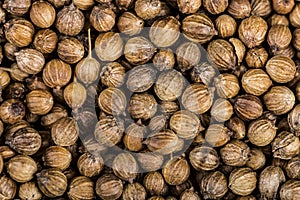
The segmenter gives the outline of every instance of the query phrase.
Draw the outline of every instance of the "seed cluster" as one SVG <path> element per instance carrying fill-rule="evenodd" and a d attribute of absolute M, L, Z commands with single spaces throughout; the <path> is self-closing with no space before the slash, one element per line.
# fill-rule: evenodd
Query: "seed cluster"
<path fill-rule="evenodd" d="M 46 199 L 163 200 L 235 199 L 240 200 L 271 199 L 296 200 L 300 198 L 300 18 L 300 0 L 295 0 L 3 0 L 0 5 L 0 199 L 12 199 L 33 200 Z"/>

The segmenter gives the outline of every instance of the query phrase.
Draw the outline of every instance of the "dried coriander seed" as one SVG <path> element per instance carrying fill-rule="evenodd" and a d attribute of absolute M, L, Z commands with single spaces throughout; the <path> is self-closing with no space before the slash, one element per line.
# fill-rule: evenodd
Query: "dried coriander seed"
<path fill-rule="evenodd" d="M 249 0 L 232 0 L 229 5 L 228 7 L 228 11 L 234 18 L 239 19 L 243 19 L 250 16 L 251 8 L 251 6 Z"/>
<path fill-rule="evenodd" d="M 263 198 L 276 198 L 281 184 L 285 182 L 286 181 L 285 176 L 283 171 L 280 167 L 272 166 L 267 166 L 261 173 L 259 179 L 259 190 Z"/>
<path fill-rule="evenodd" d="M 122 180 L 116 177 L 115 175 L 111 174 L 105 174 L 98 178 L 98 179 L 95 186 L 95 191 L 97 195 L 101 198 L 105 200 L 115 200 L 122 196 L 123 189 L 123 185 Z"/>
<path fill-rule="evenodd" d="M 28 48 L 24 49 L 23 49 L 16 53 L 15 53 L 17 64 L 19 69 L 29 74 L 36 74 L 40 72 L 43 68 L 45 63 L 45 59 L 42 53 L 34 49 Z"/>
<path fill-rule="evenodd" d="M 200 187 L 200 191 L 204 198 L 205 199 L 216 199 L 221 198 L 226 194 L 228 190 L 227 185 L 227 180 L 224 174 L 219 171 L 214 171 L 216 172 L 212 172 L 206 175 L 205 174 L 201 181 L 202 182 L 199 182 Z"/>
<path fill-rule="evenodd" d="M 63 146 L 70 146 L 76 143 L 79 133 L 78 126 L 73 118 L 69 117 L 63 117 L 55 122 L 51 129 L 51 136 L 53 141 L 56 145 Z"/>
<path fill-rule="evenodd" d="M 74 64 L 78 62 L 83 58 L 84 54 L 84 47 L 82 43 L 77 39 L 73 37 L 66 37 L 59 41 L 57 48 L 57 52 L 60 59 L 69 64 Z"/>
<path fill-rule="evenodd" d="M 147 132 L 146 128 L 144 125 L 137 123 L 133 123 L 129 125 L 125 131 L 124 137 L 123 138 L 123 142 L 127 150 L 128 149 L 130 151 L 137 152 L 143 149 L 143 139 Z"/>
<path fill-rule="evenodd" d="M 188 178 L 190 174 L 190 168 L 188 163 L 186 159 L 182 157 L 174 157 L 167 162 L 163 168 L 162 171 L 163 176 L 166 182 L 171 185 L 179 185 L 185 182 Z"/>
<path fill-rule="evenodd" d="M 219 14 L 225 11 L 228 6 L 228 0 L 216 0 L 218 1 L 210 0 L 203 0 L 203 5 L 208 12 L 215 15 L 218 14 Z"/>
<path fill-rule="evenodd" d="M 295 156 L 299 154 L 300 150 L 300 142 L 298 137 L 293 135 L 293 134 L 286 131 L 282 131 L 284 132 L 279 133 L 273 141 L 271 145 L 272 145 L 272 152 L 274 157 L 286 160 L 290 159 Z"/>
<path fill-rule="evenodd" d="M 202 114 L 209 110 L 211 108 L 213 100 L 214 93 L 213 92 L 214 88 L 209 88 L 206 86 L 202 84 L 194 83 L 196 84 L 189 85 L 185 90 L 182 95 L 182 103 L 185 108 L 190 111 L 195 113 L 196 114 Z"/>
<path fill-rule="evenodd" d="M 103 158 L 99 155 L 94 155 L 90 153 L 84 153 L 78 158 L 77 163 L 77 167 L 80 173 L 81 174 L 86 177 L 94 177 L 100 174 L 104 167 L 104 162 Z"/>
<path fill-rule="evenodd" d="M 246 54 L 245 60 L 248 66 L 248 67 L 253 68 L 260 68 L 264 67 L 266 62 L 268 61 L 268 56 L 269 58 L 268 52 L 262 47 L 256 47 L 248 50 Z"/>
<path fill-rule="evenodd" d="M 229 101 L 225 99 L 220 98 L 216 100 L 215 100 L 211 108 L 211 112 L 210 110 L 211 115 L 216 121 L 220 122 L 224 122 L 230 119 L 233 114 L 233 107 Z"/>
<path fill-rule="evenodd" d="M 161 9 L 161 2 L 158 0 L 138 0 L 135 2 L 135 6 L 134 9 L 138 16 L 145 20 L 149 20 L 154 18 L 160 13 Z"/>
<path fill-rule="evenodd" d="M 237 29 L 237 24 L 235 20 L 231 16 L 224 14 L 218 17 L 215 22 L 216 24 L 216 28 L 218 32 L 219 35 L 223 38 L 229 37 L 234 35 Z"/>
<path fill-rule="evenodd" d="M 274 86 L 265 94 L 263 98 L 264 100 L 264 102 L 268 110 L 273 112 L 277 115 L 281 115 L 289 112 L 293 107 L 295 103 L 295 97 L 293 92 L 288 88 L 284 86 Z"/>
<path fill-rule="evenodd" d="M 273 121 L 266 119 L 259 119 L 250 123 L 249 128 L 248 126 L 248 131 L 247 135 L 251 143 L 257 146 L 265 146 L 271 143 L 273 140 L 275 138 L 277 129 Z"/>
<path fill-rule="evenodd" d="M 24 183 L 19 186 L 18 196 L 22 199 L 31 199 L 38 200 L 42 199 L 42 194 L 38 188 L 38 187 L 35 182 L 31 181 L 33 182 L 28 182 Z"/>
<path fill-rule="evenodd" d="M 229 183 L 228 187 L 236 194 L 243 196 L 245 196 L 251 194 L 252 192 L 256 187 L 257 180 L 256 176 L 256 172 L 255 172 L 249 168 L 237 168 L 232 171 L 229 177 Z"/>
<path fill-rule="evenodd" d="M 294 0 L 288 0 L 284 1 L 280 0 L 272 0 L 273 9 L 279 14 L 286 14 L 291 12 L 295 4 Z"/>
<path fill-rule="evenodd" d="M 52 108 L 54 104 L 54 99 L 51 93 L 46 90 L 42 90 L 38 89 L 37 90 L 33 90 L 29 93 L 27 94 L 26 99 L 26 103 L 27 107 L 31 113 L 39 115 L 44 115 L 48 113 Z"/>
<path fill-rule="evenodd" d="M 292 179 L 299 179 L 300 175 L 300 158 L 296 156 L 297 157 L 295 157 L 290 160 L 289 161 L 285 168 L 285 170 L 287 174 L 288 177 Z"/>
<path fill-rule="evenodd" d="M 140 18 L 138 17 L 134 14 L 130 12 L 124 12 L 118 19 L 117 25 L 120 32 L 128 35 L 131 36 L 138 34 L 141 32 L 144 26 L 144 21 Z"/>
<path fill-rule="evenodd" d="M 300 4 L 298 4 L 300 3 L 296 4 L 289 16 L 289 20 L 292 26 L 297 27 L 295 28 L 300 28 L 300 13 L 299 15 L 300 9 Z"/>
<path fill-rule="evenodd" d="M 202 147 L 195 147 L 189 154 L 189 158 L 190 162 L 194 169 L 198 170 L 204 170 L 208 171 L 216 169 L 219 165 L 220 164 L 220 160 L 218 154 L 216 150 L 210 147 L 204 146 L 200 146 Z"/>
<path fill-rule="evenodd" d="M 256 148 L 252 148 L 254 149 L 250 149 L 250 153 L 249 158 L 246 164 L 247 167 L 249 167 L 254 170 L 257 170 L 263 167 L 266 163 L 266 157 L 262 151 L 263 150 Z"/>
<path fill-rule="evenodd" d="M 15 196 L 17 192 L 17 186 L 16 182 L 15 182 L 10 178 L 6 175 L 2 175 L 0 178 L 0 194 L 1 198 L 6 199 L 14 199 Z"/>
<path fill-rule="evenodd" d="M 272 11 L 272 5 L 270 0 L 252 0 L 251 3 L 251 14 L 256 15 L 261 17 L 268 16 Z"/>
<path fill-rule="evenodd" d="M 94 6 L 91 12 L 90 17 L 90 22 L 93 27 L 99 32 L 106 32 L 112 29 L 115 24 L 115 21 L 116 15 L 112 9 L 108 6 L 104 5 L 96 5 L 98 6 Z"/>
<path fill-rule="evenodd" d="M 218 96 L 224 98 L 232 98 L 236 96 L 239 92 L 240 88 L 238 80 L 236 76 L 231 74 L 225 73 L 223 73 L 219 75 L 214 79 L 214 83 L 217 91 Z"/>
<path fill-rule="evenodd" d="M 180 12 L 184 14 L 189 14 L 196 13 L 198 11 L 202 4 L 202 1 L 196 0 L 188 1 L 190 0 L 177 0 L 178 7 Z"/>
<path fill-rule="evenodd" d="M 36 1 L 38 2 L 34 2 L 31 6 L 30 13 L 30 18 L 33 23 L 40 28 L 48 28 L 53 24 L 55 20 L 56 14 L 54 7 L 49 3 L 45 1 Z"/>
<path fill-rule="evenodd" d="M 152 60 L 155 67 L 157 69 L 160 71 L 168 70 L 173 68 L 175 64 L 175 56 L 171 49 L 163 50 L 165 49 L 160 49 L 154 56 Z"/>
<path fill-rule="evenodd" d="M 250 153 L 250 149 L 247 144 L 239 140 L 233 140 L 229 142 L 220 150 L 220 154 L 223 161 L 226 165 L 233 166 L 239 166 L 239 167 L 243 166 L 247 163 Z"/>
<path fill-rule="evenodd" d="M 129 153 L 120 153 L 114 158 L 112 166 L 113 171 L 115 175 L 125 181 L 132 183 L 135 178 L 136 178 L 139 168 L 139 167 L 135 158 Z"/>
<path fill-rule="evenodd" d="M 213 23 L 209 17 L 203 13 L 198 13 L 200 14 L 193 14 L 188 16 L 183 19 L 182 24 L 182 29 L 184 36 L 188 39 L 193 42 L 196 42 L 201 44 L 205 43 L 209 41 L 213 38 L 213 36 L 217 35 L 217 32 L 215 28 Z"/>
<path fill-rule="evenodd" d="M 83 29 L 84 25 L 85 18 L 83 13 L 72 3 L 68 6 L 66 6 L 57 13 L 55 26 L 59 32 L 65 35 L 72 36 L 78 35 L 81 31 Z"/>
<path fill-rule="evenodd" d="M 58 146 L 49 146 L 45 151 L 42 158 L 43 161 L 45 166 L 56 168 L 61 169 L 59 170 L 64 170 L 68 168 L 71 162 L 72 158 L 71 154 L 66 148 Z"/>
<path fill-rule="evenodd" d="M 137 182 L 130 184 L 130 183 L 125 186 L 122 195 L 122 199 L 125 200 L 137 199 L 144 200 L 146 199 L 147 194 L 145 189 L 144 186 Z"/>
<path fill-rule="evenodd" d="M 186 42 L 182 44 L 176 49 L 176 58 L 177 60 L 178 68 L 183 72 L 192 68 L 198 64 L 201 58 L 201 52 L 197 44 L 193 42 Z"/>
<path fill-rule="evenodd" d="M 9 99 L 5 101 L 0 105 L 0 116 L 1 120 L 5 123 L 13 124 L 22 119 L 25 117 L 26 109 L 24 105 L 20 100 L 14 99 Z"/>
<path fill-rule="evenodd" d="M 126 101 L 126 97 L 124 93 L 124 92 L 119 89 L 111 87 L 109 87 L 101 92 L 98 98 L 98 104 L 101 110 L 109 114 L 119 115 L 124 113 L 126 106 L 127 102 Z"/>
<path fill-rule="evenodd" d="M 56 48 L 58 40 L 58 36 L 57 35 L 53 30 L 49 29 L 42 29 L 37 32 L 34 38 L 33 44 L 35 48 L 39 51 L 44 54 L 48 54 L 53 52 Z"/>
<path fill-rule="evenodd" d="M 298 198 L 299 197 L 300 181 L 299 181 L 292 179 L 293 180 L 289 180 L 282 185 L 280 191 L 280 197 L 282 200 L 286 200 L 293 199 L 294 197 Z"/>
<path fill-rule="evenodd" d="M 73 82 L 68 84 L 63 91 L 63 99 L 71 109 L 77 112 L 79 108 L 81 108 L 85 102 L 87 98 L 87 92 L 84 86 L 78 82 L 77 81 L 75 77 Z"/>
<path fill-rule="evenodd" d="M 288 26 L 280 25 L 273 25 L 270 29 L 267 36 L 267 40 L 271 50 L 279 50 L 287 48 L 292 40 L 292 34 Z"/>
<path fill-rule="evenodd" d="M 16 156 L 15 156 L 8 161 L 7 166 L 6 168 L 8 173 L 12 179 L 20 183 L 22 183 L 30 181 L 34 176 L 34 175 L 37 171 L 37 165 L 36 163 L 31 157 L 23 155 L 18 155 Z"/>
<path fill-rule="evenodd" d="M 108 87 L 119 87 L 122 85 L 123 85 L 125 77 L 125 67 L 120 64 L 117 62 L 110 62 L 112 63 L 108 63 L 104 66 L 103 67 L 100 74 L 101 80 L 102 83 Z"/>
<path fill-rule="evenodd" d="M 228 142 L 230 141 L 230 137 L 232 134 L 232 132 L 226 127 L 222 124 L 210 124 L 205 133 L 205 141 L 214 147 L 219 147 L 224 145 Z"/>
<path fill-rule="evenodd" d="M 299 114 L 300 110 L 300 106 L 299 104 L 295 106 L 291 112 L 289 112 L 287 119 L 290 129 L 294 132 L 296 136 L 299 136 L 300 132 L 299 125 L 300 127 L 299 120 Z"/>
<path fill-rule="evenodd" d="M 259 118 L 263 113 L 263 106 L 261 100 L 257 97 L 253 95 L 248 94 L 244 94 L 237 97 L 234 104 L 234 110 L 237 115 L 242 119 L 246 121 L 253 120 Z"/>
<path fill-rule="evenodd" d="M 84 176 L 77 176 L 71 180 L 70 185 L 69 183 L 68 197 L 72 200 L 82 199 L 91 200 L 95 198 L 94 189 L 94 183 L 88 178 Z"/>
<path fill-rule="evenodd" d="M 2 7 L 8 12 L 14 15 L 21 16 L 27 13 L 28 12 L 31 5 L 31 1 L 29 0 L 5 0 L 3 3 Z"/>
<path fill-rule="evenodd" d="M 61 172 L 58 170 L 54 168 L 50 168 L 48 169 L 43 169 L 41 172 L 37 173 L 37 181 L 39 189 L 43 192 L 43 194 L 47 196 L 48 197 L 52 198 L 60 196 L 62 196 L 67 189 L 67 179 L 65 175 Z"/>
<path fill-rule="evenodd" d="M 93 7 L 95 3 L 94 0 L 74 0 L 73 2 L 75 6 L 82 10 L 89 10 Z"/>
<path fill-rule="evenodd" d="M 148 172 L 144 177 L 143 181 L 143 185 L 144 185 L 147 192 L 151 194 L 149 195 L 163 195 L 163 194 L 165 191 L 166 183 L 164 180 L 163 176 L 160 172 L 154 171 L 152 172 Z"/>
<path fill-rule="evenodd" d="M 267 31 L 268 27 L 266 21 L 262 18 L 258 16 L 254 16 L 254 15 L 250 17 L 243 20 L 240 25 L 238 29 L 239 38 L 241 39 L 248 48 L 252 48 L 258 46 L 264 41 Z"/>
<path fill-rule="evenodd" d="M 163 164 L 164 158 L 163 156 L 157 153 L 152 152 L 148 150 L 144 151 L 141 151 L 143 152 L 137 155 L 137 160 L 142 169 L 146 170 L 147 171 L 155 171 L 159 169 L 160 169 Z"/>

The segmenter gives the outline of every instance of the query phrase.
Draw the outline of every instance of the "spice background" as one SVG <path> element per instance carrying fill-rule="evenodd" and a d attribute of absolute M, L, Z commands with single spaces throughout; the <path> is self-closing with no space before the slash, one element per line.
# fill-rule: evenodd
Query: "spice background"
<path fill-rule="evenodd" d="M 30 200 L 49 199 L 160 200 L 198 200 L 205 199 L 244 200 L 267 199 L 298 200 L 300 196 L 300 8 L 300 0 L 5 0 L 0 3 L 0 199 L 15 199 Z"/>

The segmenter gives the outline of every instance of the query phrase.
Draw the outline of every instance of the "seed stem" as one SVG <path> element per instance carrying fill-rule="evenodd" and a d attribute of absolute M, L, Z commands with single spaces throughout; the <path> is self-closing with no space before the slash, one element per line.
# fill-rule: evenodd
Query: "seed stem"
<path fill-rule="evenodd" d="M 88 49 L 89 47 L 88 54 L 88 58 L 92 58 L 92 51 L 91 36 L 91 32 L 90 34 L 91 31 L 89 27 L 88 32 Z"/>

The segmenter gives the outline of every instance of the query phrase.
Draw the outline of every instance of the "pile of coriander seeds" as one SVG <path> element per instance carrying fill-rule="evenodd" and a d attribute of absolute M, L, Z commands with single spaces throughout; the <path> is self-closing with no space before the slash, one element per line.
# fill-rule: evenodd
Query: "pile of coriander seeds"
<path fill-rule="evenodd" d="M 29 200 L 52 199 L 90 200 L 94 199 L 113 200 L 199 200 L 206 199 L 243 200 L 268 199 L 300 200 L 300 0 L 5 0 L 0 3 L 0 199 L 14 199 Z"/>

